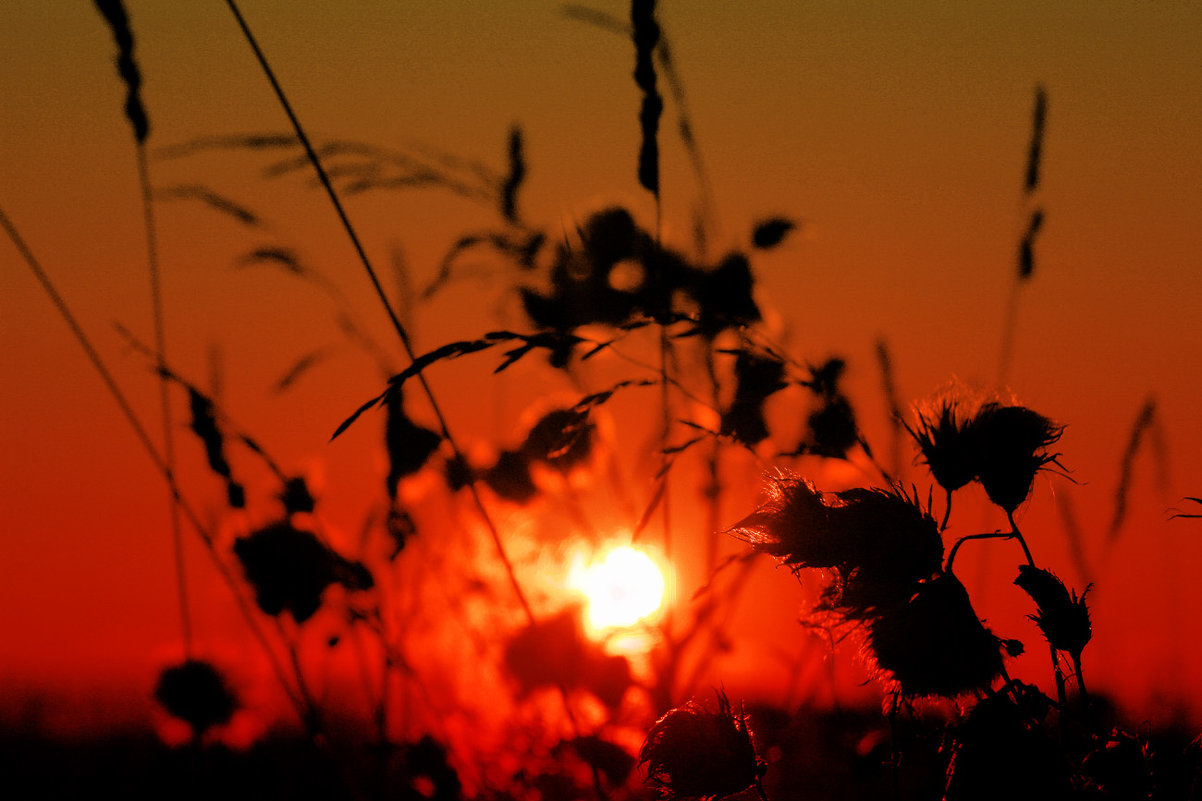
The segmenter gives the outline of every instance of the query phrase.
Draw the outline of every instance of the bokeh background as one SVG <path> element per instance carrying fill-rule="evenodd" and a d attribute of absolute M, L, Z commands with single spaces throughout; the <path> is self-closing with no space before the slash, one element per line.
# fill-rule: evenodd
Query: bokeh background
<path fill-rule="evenodd" d="M 1198 309 L 1202 307 L 1202 60 L 1202 7 L 1186 4 L 670 2 L 660 7 L 713 193 L 711 251 L 745 247 L 754 222 L 776 214 L 798 219 L 800 231 L 757 261 L 757 293 L 775 333 L 800 360 L 848 359 L 848 386 L 869 439 L 890 455 L 875 344 L 887 340 L 902 400 L 920 400 L 954 380 L 1012 396 L 1068 426 L 1058 447 L 1073 481 L 1045 476 L 1019 519 L 1041 563 L 1083 587 L 1060 514 L 1066 495 L 1084 538 L 1096 634 L 1084 660 L 1093 685 L 1115 695 L 1137 719 L 1200 718 L 1202 520 L 1169 518 L 1202 491 Z M 287 246 L 337 287 L 398 369 L 404 362 L 333 214 L 304 173 L 264 178 L 276 155 L 219 149 L 173 158 L 171 148 L 204 136 L 286 131 L 286 122 L 228 11 L 219 3 L 128 2 L 151 124 L 151 178 L 158 188 L 202 184 L 262 212 L 263 226 L 251 230 L 193 200 L 156 204 L 171 363 L 217 393 L 228 410 L 287 464 L 312 476 L 349 539 L 383 486 L 378 418 L 329 443 L 334 426 L 382 385 L 377 365 L 342 339 L 328 295 L 269 268 L 237 265 L 253 247 Z M 0 709 L 63 730 L 144 720 L 156 671 L 180 654 L 166 492 L 107 393 L 10 243 L 0 246 Z M 635 180 L 638 99 L 629 40 L 566 13 L 560 2 L 246 2 L 243 9 L 304 122 L 318 139 L 343 138 L 476 160 L 503 174 L 508 130 L 522 126 L 530 172 L 520 200 L 526 217 L 556 231 L 607 204 L 622 204 L 651 226 L 655 205 Z M 134 155 L 110 33 L 89 3 L 21 0 L 0 5 L 0 199 L 148 422 L 157 418 L 156 386 L 145 361 L 115 332 L 115 322 L 151 340 L 146 250 Z M 492 212 L 444 190 L 365 194 L 347 204 L 373 258 L 386 266 L 396 298 L 412 298 L 457 236 L 486 224 Z M 805 597 L 790 575 L 765 565 L 742 615 L 758 644 L 726 656 L 714 677 L 777 701 L 790 692 L 787 669 L 760 656 L 803 647 L 794 624 Z M 432 301 L 406 305 L 420 350 L 501 325 L 521 326 L 502 277 L 482 255 L 465 260 L 466 279 Z M 530 367 L 480 392 L 481 365 L 434 377 L 456 429 L 480 438 L 513 436 L 515 420 L 546 387 Z M 965 578 L 998 633 L 1029 632 L 1009 571 L 1015 553 L 1000 543 L 966 555 Z M 1032 279 L 1014 294 L 1018 244 L 1032 204 L 1021 191 L 1036 84 L 1050 97 L 1041 184 L 1034 199 L 1047 212 Z M 664 240 L 688 249 L 699 186 L 674 132 L 676 110 L 670 100 L 662 131 Z M 198 638 L 234 662 L 246 633 L 196 544 L 188 545 Z M 1135 461 L 1126 523 L 1108 537 L 1121 461 L 1138 412 L 1151 397 L 1157 411 Z M 751 462 L 730 481 L 727 524 L 748 512 L 760 478 Z M 298 356 L 328 345 L 336 352 L 282 395 L 272 388 Z M 1003 525 L 969 501 L 951 534 Z M 1009 370 L 1000 376 L 1003 332 L 1012 307 L 1016 331 Z M 220 494 L 190 453 L 216 523 Z M 601 0 L 588 7 L 625 19 L 625 4 Z M 701 579 L 694 569 L 680 580 L 682 604 Z M 924 473 L 910 465 L 906 477 L 925 489 Z"/>

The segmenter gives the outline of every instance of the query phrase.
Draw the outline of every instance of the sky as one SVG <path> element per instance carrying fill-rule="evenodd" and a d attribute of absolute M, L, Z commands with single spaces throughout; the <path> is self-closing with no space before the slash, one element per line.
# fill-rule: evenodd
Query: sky
<path fill-rule="evenodd" d="M 1202 419 L 1198 414 L 1202 243 L 1202 60 L 1202 8 L 1189 4 L 1068 3 L 664 2 L 658 10 L 685 93 L 712 200 L 708 246 L 716 253 L 744 247 L 756 221 L 783 214 L 800 226 L 779 248 L 756 257 L 757 295 L 774 336 L 803 362 L 844 355 L 866 435 L 884 441 L 886 428 L 874 347 L 887 341 L 902 401 L 918 401 L 955 381 L 1014 398 L 1068 426 L 1057 447 L 1069 478 L 1043 477 L 1019 519 L 1041 562 L 1081 589 L 1059 509 L 1070 503 L 1085 539 L 1096 634 L 1085 667 L 1137 715 L 1202 714 L 1199 589 L 1190 576 L 1202 558 L 1202 521 L 1169 517 L 1202 493 Z M 276 154 L 212 148 L 179 156 L 179 146 L 205 137 L 286 131 L 286 121 L 224 4 L 128 2 L 151 128 L 148 147 L 171 364 L 218 394 L 233 417 L 291 468 L 318 478 L 341 537 L 350 542 L 387 469 L 367 425 L 330 444 L 332 429 L 406 363 L 331 211 L 304 173 L 264 177 Z M 629 40 L 565 12 L 560 2 L 246 2 L 242 11 L 315 139 L 348 139 L 412 152 L 445 154 L 504 174 L 509 130 L 522 128 L 530 174 L 520 197 L 525 218 L 558 233 L 604 205 L 621 204 L 651 227 L 656 205 L 635 179 L 638 95 Z M 0 681 L 17 709 L 65 696 L 98 699 L 144 693 L 165 660 L 178 658 L 180 637 L 165 489 L 111 399 L 12 244 L 0 243 L 0 612 Z M 152 431 L 159 432 L 156 385 L 146 362 L 113 326 L 152 340 L 146 245 L 135 156 L 109 32 L 89 3 L 21 0 L 0 5 L 0 206 L 17 226 Z M 357 195 L 346 207 L 397 298 L 433 279 L 441 256 L 460 234 L 496 223 L 492 210 L 438 189 Z M 419 350 L 520 320 L 498 274 L 479 257 L 465 263 L 469 278 L 428 302 L 403 304 Z M 437 377 L 453 425 L 470 439 L 515 436 L 513 420 L 542 397 L 572 388 L 538 383 L 533 368 L 484 393 L 477 366 Z M 687 251 L 701 187 L 674 132 L 679 109 L 670 99 L 663 126 L 662 237 Z M 246 634 L 201 548 L 188 544 L 199 637 L 218 653 Z M 996 544 L 968 568 L 984 616 L 999 629 L 1025 624 L 1004 565 L 1014 554 Z M 776 609 L 764 648 L 788 642 L 804 597 L 786 571 L 765 569 L 754 592 Z M 1117 537 L 1106 536 L 1124 451 L 1138 412 L 1153 397 L 1156 421 L 1134 463 L 1126 523 Z M 325 277 L 335 294 L 238 260 L 256 247 L 290 247 Z M 1041 183 L 1029 199 L 1022 184 L 1037 84 L 1049 97 Z M 181 400 L 176 424 L 203 510 L 220 526 L 250 525 L 220 517 L 218 494 L 186 433 Z M 264 224 L 252 229 L 170 190 L 204 185 L 261 212 Z M 1017 246 L 1035 205 L 1045 210 L 1032 279 L 1015 289 Z M 324 347 L 336 354 L 283 395 L 271 388 L 298 357 Z M 344 307 L 385 352 L 384 366 L 347 343 L 335 320 Z M 745 497 L 723 509 L 726 525 L 749 511 L 760 476 L 754 464 L 732 479 Z M 999 367 L 1008 314 L 1015 331 L 1007 374 Z M 624 19 L 624 4 L 600 1 L 587 7 Z M 1000 526 L 983 512 L 955 531 Z M 731 677 L 750 670 L 732 658 Z M 928 481 L 912 464 L 906 479 Z"/>

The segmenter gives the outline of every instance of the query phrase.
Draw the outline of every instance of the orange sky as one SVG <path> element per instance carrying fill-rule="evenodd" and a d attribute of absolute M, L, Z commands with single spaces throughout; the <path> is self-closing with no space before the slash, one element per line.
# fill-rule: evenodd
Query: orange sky
<path fill-rule="evenodd" d="M 1040 201 L 1047 213 L 1033 281 L 1022 289 L 1010 386 L 1019 400 L 1069 426 L 1059 447 L 1077 485 L 1043 480 L 1023 519 L 1040 561 L 1076 583 L 1052 493 L 1070 493 L 1096 565 L 1095 642 L 1085 659 L 1095 685 L 1115 691 L 1136 711 L 1162 715 L 1158 695 L 1202 711 L 1199 590 L 1191 574 L 1202 558 L 1202 521 L 1167 521 L 1169 508 L 1202 491 L 1198 309 L 1202 307 L 1202 153 L 1195 143 L 1202 128 L 1202 8 L 1121 4 L 769 3 L 661 3 L 716 201 L 715 251 L 742 246 L 754 221 L 778 213 L 804 220 L 801 233 L 759 261 L 758 296 L 798 359 L 845 355 L 867 435 L 885 441 L 873 343 L 888 339 L 903 400 L 917 399 L 955 378 L 993 387 L 1024 210 L 1021 187 L 1035 83 L 1046 85 L 1050 102 Z M 250 233 L 194 202 L 157 204 L 171 363 L 206 386 L 219 351 L 224 402 L 238 420 L 293 468 L 323 475 L 335 526 L 353 533 L 383 480 L 374 431 L 364 427 L 327 446 L 332 428 L 381 385 L 371 361 L 348 350 L 279 398 L 269 388 L 295 358 L 339 338 L 326 298 L 271 271 L 236 270 L 236 258 L 257 245 L 291 246 L 339 287 L 372 335 L 389 344 L 386 324 L 326 203 L 300 179 L 261 180 L 267 156 L 227 152 L 166 160 L 159 150 L 200 136 L 284 130 L 285 121 L 223 5 L 129 2 L 151 125 L 151 174 L 156 186 L 203 183 L 265 212 L 266 228 Z M 628 41 L 562 15 L 559 2 L 280 4 L 246 1 L 244 11 L 307 126 L 316 134 L 401 147 L 421 143 L 504 170 L 505 136 L 515 122 L 525 129 L 530 174 L 521 199 L 526 217 L 555 231 L 606 203 L 624 203 L 649 226 L 654 206 L 635 181 L 637 96 Z M 157 667 L 177 654 L 179 638 L 164 489 L 115 407 L 13 247 L 0 242 L 0 685 L 16 705 L 31 691 L 147 688 Z M 145 246 L 134 156 L 109 32 L 88 3 L 19 2 L 0 5 L 0 205 L 19 227 L 155 433 L 155 386 L 144 364 L 113 331 L 115 321 L 151 339 Z M 437 259 L 458 234 L 492 221 L 489 212 L 438 192 L 364 196 L 347 204 L 373 258 L 384 265 L 399 248 L 417 285 L 433 277 Z M 1103 541 L 1123 447 L 1139 407 L 1154 394 L 1168 455 L 1168 485 L 1159 487 L 1147 452 L 1138 462 L 1129 523 L 1112 549 Z M 466 437 L 513 436 L 513 419 L 541 389 L 518 376 L 492 401 L 462 390 L 481 362 L 441 379 L 452 421 Z M 414 309 L 411 322 L 420 348 L 496 327 L 497 286 L 476 284 Z M 672 129 L 670 102 L 664 133 L 664 238 L 686 248 L 696 186 Z M 197 547 L 189 546 L 202 637 L 214 643 L 240 625 Z M 758 592 L 779 604 L 782 642 L 803 597 L 785 571 L 766 571 Z M 1005 602 L 1010 578 L 992 579 L 982 567 L 981 610 L 1000 631 L 1022 615 Z M 192 477 L 212 510 L 219 495 L 196 463 Z M 624 17 L 622 2 L 595 7 Z M 759 481 L 750 465 L 740 486 Z M 731 504 L 728 522 L 748 511 Z"/>

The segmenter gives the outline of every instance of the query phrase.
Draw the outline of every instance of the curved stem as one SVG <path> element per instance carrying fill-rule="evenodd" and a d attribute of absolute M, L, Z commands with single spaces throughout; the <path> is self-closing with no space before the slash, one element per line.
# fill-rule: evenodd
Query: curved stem
<path fill-rule="evenodd" d="M 1036 567 L 1032 554 L 1022 534 L 1014 520 L 1013 515 L 1013 510 L 1007 510 L 1007 518 L 1011 528 L 1013 537 L 1018 540 L 1024 552 L 1028 564 L 1032 567 Z"/>

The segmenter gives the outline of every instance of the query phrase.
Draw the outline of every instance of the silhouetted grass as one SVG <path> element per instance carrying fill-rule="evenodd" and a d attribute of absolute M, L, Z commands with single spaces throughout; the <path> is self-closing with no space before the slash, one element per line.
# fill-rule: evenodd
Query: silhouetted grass
<path fill-rule="evenodd" d="M 200 182 L 151 191 L 144 148 L 149 131 L 128 19 L 120 2 L 97 2 L 115 35 L 144 189 L 156 325 L 153 349 L 126 337 L 159 377 L 168 446 L 161 455 L 66 304 L 6 216 L 0 221 L 86 352 L 168 485 L 174 508 L 194 525 L 295 710 L 305 736 L 275 731 L 242 753 L 220 745 L 221 731 L 243 707 L 235 686 L 213 663 L 195 656 L 182 578 L 184 660 L 164 667 L 153 693 L 162 710 L 190 726 L 191 744 L 172 749 L 144 736 L 67 746 L 16 736 L 5 751 L 8 781 L 37 781 L 49 797 L 116 792 L 127 798 L 172 792 L 197 798 L 638 799 L 658 792 L 668 797 L 993 798 L 1184 798 L 1196 788 L 1200 754 L 1179 731 L 1132 730 L 1083 679 L 1093 630 L 1088 593 L 1041 566 L 1016 518 L 1044 471 L 1061 470 L 1061 423 L 1017 402 L 948 394 L 908 414 L 902 409 L 893 354 L 879 337 L 876 356 L 892 439 L 888 469 L 877 461 L 848 388 L 846 357 L 800 358 L 770 338 L 756 293 L 756 260 L 786 243 L 797 222 L 779 215 L 756 222 L 737 250 L 709 255 L 703 212 L 693 253 L 664 243 L 661 218 L 661 75 L 679 114 L 678 138 L 697 172 L 704 211 L 709 191 L 682 86 L 651 0 L 632 0 L 630 23 L 575 5 L 567 13 L 631 38 L 640 146 L 631 176 L 656 199 L 651 225 L 618 204 L 595 210 L 566 233 L 529 218 L 522 200 L 529 157 L 521 127 L 510 129 L 501 170 L 431 150 L 393 151 L 344 139 L 312 141 L 234 0 L 226 1 L 292 125 L 292 132 L 200 138 L 158 151 L 164 159 L 235 149 L 270 156 L 263 180 L 315 173 L 407 360 L 397 372 L 337 286 L 287 244 L 251 245 L 236 262 L 322 287 L 346 338 L 387 373 L 376 392 L 338 421 L 298 420 L 339 436 L 376 421 L 383 478 L 355 549 L 334 546 L 325 498 L 167 360 L 154 240 L 153 201 L 195 200 L 251 229 L 266 229 L 271 216 Z M 492 211 L 496 223 L 462 231 L 412 302 L 428 301 L 462 278 L 454 268 L 468 250 L 507 264 L 518 321 L 418 352 L 342 203 L 346 195 L 401 188 L 449 190 Z M 816 588 L 798 634 L 857 646 L 884 699 L 886 712 L 749 703 L 703 689 L 713 666 L 740 638 L 733 615 L 764 555 Z M 595 544 L 619 520 L 637 544 L 659 544 L 669 558 L 704 551 L 705 575 L 658 619 L 626 627 L 649 643 L 641 656 L 614 650 L 616 635 L 592 636 L 576 600 L 541 586 L 529 556 L 567 542 Z M 426 376 L 454 362 L 480 377 L 469 391 L 487 393 L 491 376 L 527 370 L 565 388 L 562 397 L 478 443 L 455 436 Z M 988 538 L 1019 546 L 989 568 L 1022 590 L 1050 659 L 1049 689 L 1011 678 L 1008 666 L 1028 645 L 985 626 L 956 570 L 956 554 Z M 170 391 L 187 396 L 192 434 L 226 493 L 221 514 L 238 523 L 224 539 L 202 522 L 173 465 Z M 328 699 L 322 659 L 339 648 L 354 649 L 369 720 L 355 717 Z M 1009 527 L 947 538 L 955 494 L 973 485 Z M 1032 281 L 1043 209 L 1033 206 L 1019 249 L 1018 270 L 1003 336 L 1002 375 L 1010 362 L 1018 288 Z M 1157 420 L 1152 400 L 1138 416 L 1120 467 L 1110 542 L 1123 525 L 1136 454 Z M 1048 95 L 1039 86 L 1022 193 L 1029 208 L 1040 183 Z M 273 386 L 279 394 L 339 353 L 327 345 L 292 357 Z M 703 472 L 695 516 L 672 509 L 672 477 Z M 766 472 L 766 498 L 751 511 L 723 509 Z M 925 474 L 903 486 L 903 430 Z M 244 476 L 247 454 L 268 466 L 270 493 Z M 824 489 L 813 476 L 832 463 L 856 480 Z M 1069 527 L 1080 574 L 1088 578 L 1080 533 Z M 835 695 L 834 667 L 815 680 Z M 740 543 L 722 559 L 719 533 Z M 594 368 L 606 356 L 623 374 Z"/>

